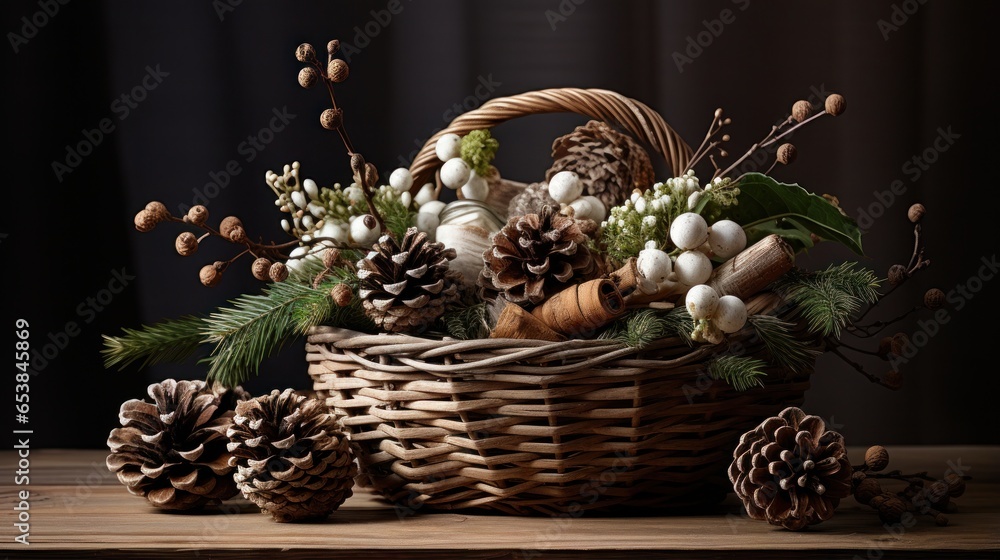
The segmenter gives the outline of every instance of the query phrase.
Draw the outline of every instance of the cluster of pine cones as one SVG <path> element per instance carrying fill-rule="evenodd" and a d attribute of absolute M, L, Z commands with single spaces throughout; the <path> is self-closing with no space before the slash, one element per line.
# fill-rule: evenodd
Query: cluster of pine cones
<path fill-rule="evenodd" d="M 351 496 L 357 469 L 347 438 L 337 429 L 335 417 L 322 401 L 287 390 L 253 398 L 240 388 L 229 390 L 214 388 L 201 381 L 177 381 L 170 379 L 150 386 L 148 392 L 153 402 L 130 400 L 121 405 L 120 417 L 122 427 L 113 430 L 108 440 L 110 451 L 106 464 L 133 495 L 145 497 L 154 507 L 170 510 L 188 510 L 219 503 L 240 493 L 279 522 L 325 518 Z"/>

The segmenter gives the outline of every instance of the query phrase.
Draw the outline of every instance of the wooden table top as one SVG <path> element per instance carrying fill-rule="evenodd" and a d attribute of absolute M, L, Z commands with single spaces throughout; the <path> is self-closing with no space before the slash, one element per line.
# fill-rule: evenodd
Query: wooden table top
<path fill-rule="evenodd" d="M 173 514 L 157 511 L 126 491 L 104 464 L 106 452 L 98 450 L 33 450 L 30 454 L 30 486 L 14 486 L 14 475 L 0 480 L 4 534 L 0 554 L 10 558 L 260 558 L 408 558 L 431 559 L 468 558 L 555 559 L 578 558 L 626 559 L 645 558 L 1000 558 L 1000 447 L 953 447 L 890 447 L 891 466 L 908 472 L 926 470 L 939 477 L 952 465 L 961 465 L 973 477 L 948 527 L 938 527 L 926 516 L 902 532 L 886 530 L 872 510 L 845 499 L 833 519 L 804 532 L 793 533 L 741 516 L 735 496 L 712 512 L 686 516 L 627 518 L 530 518 L 442 513 L 398 515 L 394 508 L 365 491 L 359 491 L 324 523 L 276 524 L 241 498 L 227 503 L 220 512 L 195 514 Z M 14 542 L 18 490 L 30 490 L 30 546 Z M 11 474 L 18 460 L 13 451 L 0 452 L 0 468 Z M 851 448 L 851 457 L 859 457 L 864 451 Z"/>

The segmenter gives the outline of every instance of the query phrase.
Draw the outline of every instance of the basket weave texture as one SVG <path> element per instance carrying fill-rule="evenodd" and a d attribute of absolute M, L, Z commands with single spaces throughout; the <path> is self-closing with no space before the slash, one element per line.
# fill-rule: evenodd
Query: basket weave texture
<path fill-rule="evenodd" d="M 571 514 L 614 507 L 678 507 L 717 501 L 730 489 L 725 470 L 741 434 L 787 406 L 801 404 L 811 370 L 769 369 L 763 387 L 740 393 L 707 373 L 709 359 L 724 353 L 768 359 L 766 349 L 749 326 L 717 346 L 691 346 L 682 338 L 666 337 L 638 350 L 612 340 L 574 340 L 559 343 L 519 339 L 443 340 L 404 335 L 370 335 L 328 327 L 315 327 L 307 338 L 307 359 L 317 395 L 336 411 L 359 459 L 359 481 L 394 502 L 401 514 L 432 510 L 485 509 L 512 514 Z M 687 168 L 692 149 L 651 107 L 612 91 L 561 87 L 494 99 L 459 117 L 429 139 L 411 164 L 414 191 L 433 177 L 441 163 L 434 152 L 437 139 L 448 133 L 463 134 L 531 114 L 571 112 L 602 120 L 629 133 L 660 155 L 675 174 Z M 796 325 L 795 309 L 784 306 L 776 295 L 764 292 L 747 301 L 748 312 L 774 314 Z"/>

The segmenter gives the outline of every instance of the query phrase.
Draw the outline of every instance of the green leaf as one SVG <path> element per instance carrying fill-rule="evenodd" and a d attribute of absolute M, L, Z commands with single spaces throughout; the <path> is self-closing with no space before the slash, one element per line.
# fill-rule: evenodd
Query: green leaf
<path fill-rule="evenodd" d="M 722 208 L 721 217 L 735 221 L 751 232 L 758 226 L 773 227 L 782 227 L 778 221 L 783 219 L 791 221 L 822 238 L 839 242 L 863 257 L 861 233 L 856 222 L 823 197 L 813 194 L 796 184 L 780 183 L 765 175 L 758 173 L 748 173 L 739 180 L 738 204 Z M 793 239 L 802 239 L 801 235 L 793 233 Z"/>

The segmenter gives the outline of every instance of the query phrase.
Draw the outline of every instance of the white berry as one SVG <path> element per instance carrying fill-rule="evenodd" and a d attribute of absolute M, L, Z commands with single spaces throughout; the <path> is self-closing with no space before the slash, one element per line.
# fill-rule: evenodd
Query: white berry
<path fill-rule="evenodd" d="M 440 219 L 436 214 L 419 212 L 418 213 L 415 218 L 415 224 L 418 230 L 429 233 L 434 232 L 440 224 Z"/>
<path fill-rule="evenodd" d="M 457 134 L 450 133 L 442 136 L 435 145 L 435 152 L 437 156 L 443 163 L 453 158 L 460 157 L 461 139 Z"/>
<path fill-rule="evenodd" d="M 670 230 L 670 239 L 677 247 L 683 250 L 693 250 L 705 243 L 708 238 L 708 226 L 704 218 L 698 214 L 689 212 L 680 215 L 671 223 Z"/>
<path fill-rule="evenodd" d="M 489 194 L 489 185 L 485 178 L 480 177 L 473 172 L 470 178 L 461 188 L 461 192 L 463 197 L 468 200 L 485 201 Z"/>
<path fill-rule="evenodd" d="M 427 203 L 436 200 L 435 195 L 435 186 L 431 183 L 427 183 L 423 185 L 414 198 L 414 202 L 421 206 L 421 207 Z"/>
<path fill-rule="evenodd" d="M 334 239 L 338 243 L 343 244 L 348 241 L 348 232 L 344 227 L 331 221 L 327 221 L 317 234 L 317 237 L 328 238 Z"/>
<path fill-rule="evenodd" d="M 429 214 L 435 216 L 439 216 L 441 212 L 445 207 L 446 205 L 444 202 L 436 200 L 430 200 L 420 206 L 418 213 Z"/>
<path fill-rule="evenodd" d="M 718 328 L 725 333 L 733 333 L 738 331 L 743 328 L 747 321 L 747 310 L 745 304 L 740 298 L 730 295 L 719 298 L 716 310 L 711 322 Z"/>
<path fill-rule="evenodd" d="M 412 202 L 412 196 L 409 191 L 405 191 L 400 194 L 400 202 L 405 208 L 409 208 Z"/>
<path fill-rule="evenodd" d="M 440 171 L 441 182 L 447 187 L 451 189 L 459 189 L 468 182 L 471 175 L 471 169 L 468 164 L 460 157 L 453 157 L 444 163 Z"/>
<path fill-rule="evenodd" d="M 687 293 L 685 297 L 685 304 L 689 313 L 694 320 L 708 319 L 715 314 L 720 299 L 718 294 L 714 288 L 704 284 L 699 284 L 691 288 Z"/>
<path fill-rule="evenodd" d="M 316 200 L 319 196 L 319 192 L 318 187 L 314 180 L 308 178 L 303 181 L 303 188 L 310 199 Z"/>
<path fill-rule="evenodd" d="M 568 204 L 581 197 L 583 190 L 583 184 L 575 172 L 567 171 L 561 171 L 553 176 L 549 182 L 548 186 L 549 194 L 556 202 L 563 204 Z"/>
<path fill-rule="evenodd" d="M 712 264 L 708 257 L 701 252 L 688 250 L 682 253 L 677 257 L 674 268 L 678 281 L 683 284 L 689 286 L 693 286 L 705 283 L 711 275 L 712 271 Z"/>
<path fill-rule="evenodd" d="M 639 254 L 636 264 L 637 270 L 640 276 L 657 284 L 660 284 L 666 281 L 672 271 L 672 264 L 669 255 L 665 252 L 659 249 L 643 249 Z"/>
<path fill-rule="evenodd" d="M 728 220 L 721 220 L 711 225 L 709 232 L 709 244 L 714 254 L 723 259 L 731 258 L 740 252 L 746 247 L 747 241 L 746 235 L 742 227 L 734 221 Z"/>
<path fill-rule="evenodd" d="M 391 174 L 389 180 L 390 185 L 396 192 L 404 192 L 409 190 L 413 183 L 413 177 L 408 169 L 400 167 L 394 170 Z"/>
<path fill-rule="evenodd" d="M 351 222 L 350 229 L 350 236 L 355 244 L 367 247 L 371 246 L 378 239 L 381 234 L 381 230 L 379 225 L 371 215 L 366 215 L 357 218 Z"/>

